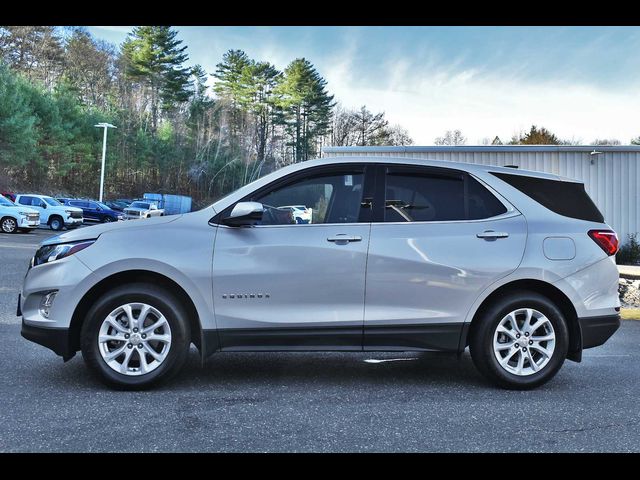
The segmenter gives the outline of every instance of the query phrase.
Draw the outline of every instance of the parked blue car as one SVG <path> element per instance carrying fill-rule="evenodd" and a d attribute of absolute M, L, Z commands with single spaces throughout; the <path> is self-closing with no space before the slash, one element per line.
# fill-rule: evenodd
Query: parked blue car
<path fill-rule="evenodd" d="M 91 200 L 77 199 L 60 198 L 57 200 L 66 205 L 77 207 L 83 209 L 83 216 L 85 221 L 91 221 L 103 223 L 113 222 L 115 221 L 122 220 L 122 212 L 115 211 L 103 203 Z"/>

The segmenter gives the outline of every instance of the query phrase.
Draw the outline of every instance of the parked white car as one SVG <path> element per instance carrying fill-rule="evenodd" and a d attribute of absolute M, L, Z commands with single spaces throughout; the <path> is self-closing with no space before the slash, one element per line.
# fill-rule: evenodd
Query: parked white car
<path fill-rule="evenodd" d="M 62 230 L 65 226 L 68 228 L 74 228 L 83 224 L 83 211 L 79 208 L 70 206 L 66 206 L 50 196 L 34 194 L 17 194 L 15 203 L 24 206 L 28 206 L 38 212 L 40 216 L 40 224 L 48 225 L 53 230 L 57 231 Z"/>
<path fill-rule="evenodd" d="M 14 233 L 18 231 L 28 231 L 39 226 L 40 222 L 39 213 L 34 209 L 16 205 L 4 196 L 0 195 L 0 230 L 4 233 Z"/>
<path fill-rule="evenodd" d="M 307 224 L 312 223 L 312 209 L 304 205 L 293 205 L 291 206 L 282 206 L 277 208 L 282 209 L 286 209 L 291 211 L 294 219 L 296 223 L 301 224 Z"/>
<path fill-rule="evenodd" d="M 155 203 L 148 201 L 134 201 L 126 208 L 123 211 L 124 220 L 131 220 L 144 218 L 148 218 L 156 216 L 164 216 L 164 209 L 159 209 Z"/>

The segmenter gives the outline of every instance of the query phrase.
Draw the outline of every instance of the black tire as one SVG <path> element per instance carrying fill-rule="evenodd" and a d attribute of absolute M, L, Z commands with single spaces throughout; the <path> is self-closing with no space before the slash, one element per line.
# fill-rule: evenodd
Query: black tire
<path fill-rule="evenodd" d="M 102 220 L 102 223 L 109 223 L 114 221 L 116 220 L 112 217 L 108 216 L 104 216 Z"/>
<path fill-rule="evenodd" d="M 17 221 L 12 217 L 4 217 L 0 219 L 0 230 L 3 233 L 9 233 L 7 234 L 15 233 L 18 229 Z"/>
<path fill-rule="evenodd" d="M 145 283 L 133 283 L 119 286 L 101 296 L 90 309 L 83 323 L 81 330 L 81 349 L 84 360 L 90 369 L 108 386 L 122 390 L 140 390 L 152 387 L 171 378 L 182 368 L 188 356 L 190 341 L 190 330 L 187 315 L 183 306 L 171 293 L 160 287 Z M 146 374 L 135 376 L 129 376 L 115 371 L 105 362 L 99 350 L 97 339 L 102 322 L 112 311 L 122 305 L 133 302 L 140 302 L 148 304 L 157 309 L 164 315 L 168 322 L 171 330 L 171 344 L 166 358 L 156 369 Z"/>
<path fill-rule="evenodd" d="M 503 388 L 517 390 L 525 390 L 534 388 L 544 384 L 554 377 L 563 364 L 568 352 L 569 338 L 567 323 L 560 309 L 546 297 L 535 292 L 527 291 L 520 291 L 510 293 L 500 298 L 486 309 L 479 317 L 475 319 L 471 327 L 469 347 L 472 359 L 477 369 L 490 381 Z M 555 348 L 548 363 L 537 372 L 524 376 L 517 375 L 508 371 L 501 366 L 497 359 L 493 348 L 494 334 L 502 319 L 508 314 L 520 308 L 531 308 L 537 310 L 548 318 L 555 332 Z"/>
<path fill-rule="evenodd" d="M 49 226 L 51 230 L 57 231 L 61 231 L 64 227 L 64 221 L 61 216 L 55 215 L 49 219 Z"/>

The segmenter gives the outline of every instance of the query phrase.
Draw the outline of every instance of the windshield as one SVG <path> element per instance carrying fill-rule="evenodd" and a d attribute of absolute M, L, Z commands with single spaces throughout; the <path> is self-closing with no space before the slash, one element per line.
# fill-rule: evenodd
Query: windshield
<path fill-rule="evenodd" d="M 51 197 L 42 197 L 43 200 L 48 204 L 52 206 L 62 206 L 62 204 L 53 198 Z"/>
<path fill-rule="evenodd" d="M 16 205 L 6 198 L 1 195 L 0 196 L 0 205 L 2 205 L 4 207 L 15 207 Z"/>
<path fill-rule="evenodd" d="M 0 205 L 3 206 L 16 206 L 11 201 L 4 197 L 5 196 L 0 195 Z"/>
<path fill-rule="evenodd" d="M 137 202 L 133 202 L 130 206 L 130 207 L 135 208 L 148 209 L 150 208 L 150 204 L 148 203 Z"/>
<path fill-rule="evenodd" d="M 99 202 L 95 202 L 99 207 L 105 210 L 110 210 L 110 207 L 103 203 Z"/>

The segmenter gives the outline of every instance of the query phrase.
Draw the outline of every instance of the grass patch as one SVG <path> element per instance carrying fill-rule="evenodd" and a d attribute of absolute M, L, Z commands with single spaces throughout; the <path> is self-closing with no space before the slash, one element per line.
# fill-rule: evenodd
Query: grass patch
<path fill-rule="evenodd" d="M 640 309 L 626 308 L 622 308 L 620 314 L 621 312 L 621 318 L 625 320 L 640 320 Z"/>

